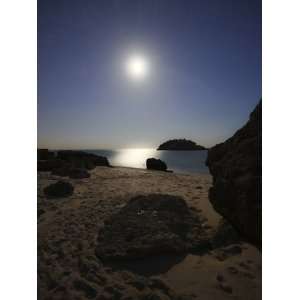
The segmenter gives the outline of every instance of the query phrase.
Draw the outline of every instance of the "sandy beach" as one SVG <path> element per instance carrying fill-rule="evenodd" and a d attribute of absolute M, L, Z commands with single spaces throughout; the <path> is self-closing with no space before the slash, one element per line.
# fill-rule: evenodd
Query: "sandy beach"
<path fill-rule="evenodd" d="M 208 235 L 213 238 L 223 218 L 214 211 L 208 199 L 208 192 L 213 178 L 209 175 L 190 175 L 126 168 L 97 167 L 91 171 L 91 177 L 84 179 L 63 179 L 70 182 L 74 187 L 74 193 L 70 197 L 55 199 L 47 199 L 42 191 L 47 185 L 63 178 L 53 175 L 48 172 L 38 172 L 38 283 L 39 299 L 183 299 L 249 299 L 253 300 L 261 298 L 261 252 L 251 245 L 241 241 L 217 246 L 203 253 L 186 253 L 178 255 L 156 256 L 127 262 L 120 264 L 112 264 L 101 261 L 95 254 L 99 229 L 103 227 L 104 221 L 125 206 L 132 197 L 139 195 L 146 195 L 156 193 L 180 196 L 185 200 L 189 208 L 205 221 L 204 226 Z"/>

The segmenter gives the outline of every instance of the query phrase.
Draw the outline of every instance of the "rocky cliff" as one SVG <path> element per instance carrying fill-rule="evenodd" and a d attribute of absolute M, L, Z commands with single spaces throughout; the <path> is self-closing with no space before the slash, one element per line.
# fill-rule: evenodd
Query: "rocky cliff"
<path fill-rule="evenodd" d="M 244 237 L 259 247 L 261 246 L 261 149 L 262 132 L 261 123 L 261 112 L 262 106 L 261 101 L 250 115 L 249 121 L 230 138 L 228 140 L 209 149 L 206 163 L 213 177 L 213 185 L 210 191 L 210 200 L 216 210 L 232 223 Z"/>

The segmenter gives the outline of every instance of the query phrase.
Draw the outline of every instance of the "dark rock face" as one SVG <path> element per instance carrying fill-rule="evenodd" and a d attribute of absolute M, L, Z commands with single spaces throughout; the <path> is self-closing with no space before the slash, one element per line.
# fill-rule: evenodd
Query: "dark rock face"
<path fill-rule="evenodd" d="M 180 151 L 202 150 L 206 150 L 206 148 L 200 145 L 198 145 L 194 142 L 190 140 L 182 139 L 175 139 L 165 142 L 159 146 L 157 150 L 175 150 Z"/>
<path fill-rule="evenodd" d="M 98 240 L 98 244 L 96 248 L 96 255 L 103 260 L 113 260 L 136 259 L 149 256 L 173 253 L 180 253 L 194 249 L 202 249 L 209 244 L 205 230 L 202 228 L 203 220 L 200 220 L 193 211 L 188 208 L 186 202 L 180 197 L 161 194 L 152 194 L 145 196 L 138 196 L 133 198 L 117 213 L 112 216 L 104 222 L 104 227 L 99 231 Z"/>
<path fill-rule="evenodd" d="M 235 226 L 238 231 L 251 242 L 260 247 L 261 243 L 261 146 L 261 110 L 262 104 L 260 102 L 250 116 L 250 118 L 246 125 L 240 129 L 229 139 L 223 143 L 216 145 L 208 151 L 208 155 L 206 163 L 213 177 L 213 186 L 210 190 L 210 200 L 216 210 L 220 213 Z"/>
<path fill-rule="evenodd" d="M 73 194 L 73 190 L 74 190 L 73 186 L 68 182 L 62 181 L 58 181 L 57 183 L 51 184 L 44 189 L 44 192 L 47 197 L 52 198 L 67 197 Z"/>
<path fill-rule="evenodd" d="M 152 158 L 148 158 L 150 159 L 147 159 L 146 164 L 147 169 L 158 170 L 162 171 L 166 171 L 167 170 L 167 166 L 166 163 L 159 159 Z"/>

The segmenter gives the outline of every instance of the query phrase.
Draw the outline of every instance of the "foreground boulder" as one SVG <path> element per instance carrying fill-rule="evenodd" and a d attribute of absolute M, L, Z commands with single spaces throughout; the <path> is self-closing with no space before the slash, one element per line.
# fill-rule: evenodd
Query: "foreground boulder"
<path fill-rule="evenodd" d="M 152 194 L 145 196 L 138 196 L 133 198 L 117 213 L 113 215 L 104 222 L 104 227 L 100 229 L 98 236 L 98 244 L 96 248 L 96 255 L 103 260 L 114 260 L 133 259 L 156 255 L 185 252 L 191 250 L 201 250 L 208 247 L 208 241 L 206 233 L 202 226 L 203 222 L 194 212 L 189 209 L 186 203 L 181 197 L 161 194 Z"/>
<path fill-rule="evenodd" d="M 74 189 L 72 185 L 68 182 L 62 181 L 58 181 L 57 183 L 51 184 L 44 189 L 44 192 L 47 197 L 54 198 L 67 197 L 73 194 Z"/>
<path fill-rule="evenodd" d="M 167 166 L 166 163 L 159 159 L 152 158 L 148 158 L 150 159 L 147 159 L 146 164 L 147 169 L 158 170 L 162 171 L 166 171 L 167 170 Z"/>
<path fill-rule="evenodd" d="M 208 151 L 208 155 L 206 163 L 213 177 L 213 185 L 210 191 L 210 200 L 216 210 L 232 223 L 241 234 L 260 248 L 261 242 L 261 206 L 262 208 L 261 194 L 261 101 L 250 115 L 250 118 L 246 125 L 236 132 L 233 137 L 224 142 L 213 147 Z"/>

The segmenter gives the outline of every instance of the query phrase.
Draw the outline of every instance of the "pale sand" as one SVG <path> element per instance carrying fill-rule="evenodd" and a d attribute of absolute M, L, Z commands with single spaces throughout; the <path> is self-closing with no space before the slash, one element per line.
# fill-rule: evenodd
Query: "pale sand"
<path fill-rule="evenodd" d="M 65 273 L 70 278 L 78 276 L 78 257 L 94 256 L 95 245 L 99 227 L 103 224 L 103 220 L 121 208 L 129 199 L 136 195 L 154 193 L 164 193 L 183 197 L 189 206 L 207 218 L 207 226 L 213 232 L 221 218 L 213 209 L 208 199 L 208 192 L 213 178 L 209 175 L 187 175 L 137 169 L 98 167 L 91 171 L 91 177 L 87 179 L 77 180 L 66 179 L 74 185 L 74 193 L 70 198 L 54 199 L 46 199 L 42 191 L 45 186 L 62 178 L 45 173 L 38 173 L 38 208 L 44 210 L 38 221 L 39 266 L 43 271 L 42 287 L 45 283 L 45 276 L 52 276 L 53 284 L 66 281 L 65 285 L 71 289 L 67 282 L 70 279 L 64 279 Z M 160 278 L 165 282 L 176 292 L 191 295 L 193 299 L 221 299 L 235 299 L 250 300 L 261 299 L 261 252 L 249 244 L 241 243 L 242 253 L 237 255 L 232 255 L 223 260 L 217 259 L 218 249 L 204 255 L 194 255 L 190 254 L 177 258 L 172 262 L 164 264 L 149 274 Z M 224 277 L 223 285 L 232 287 L 232 294 L 223 290 L 216 278 L 218 274 Z M 55 298 L 53 286 L 41 288 L 43 296 L 49 293 L 49 299 Z M 114 279 L 117 273 L 103 268 L 106 278 L 120 282 L 120 278 Z M 75 299 L 86 299 L 75 293 L 71 298 Z M 155 266 L 155 259 L 149 263 Z"/>

